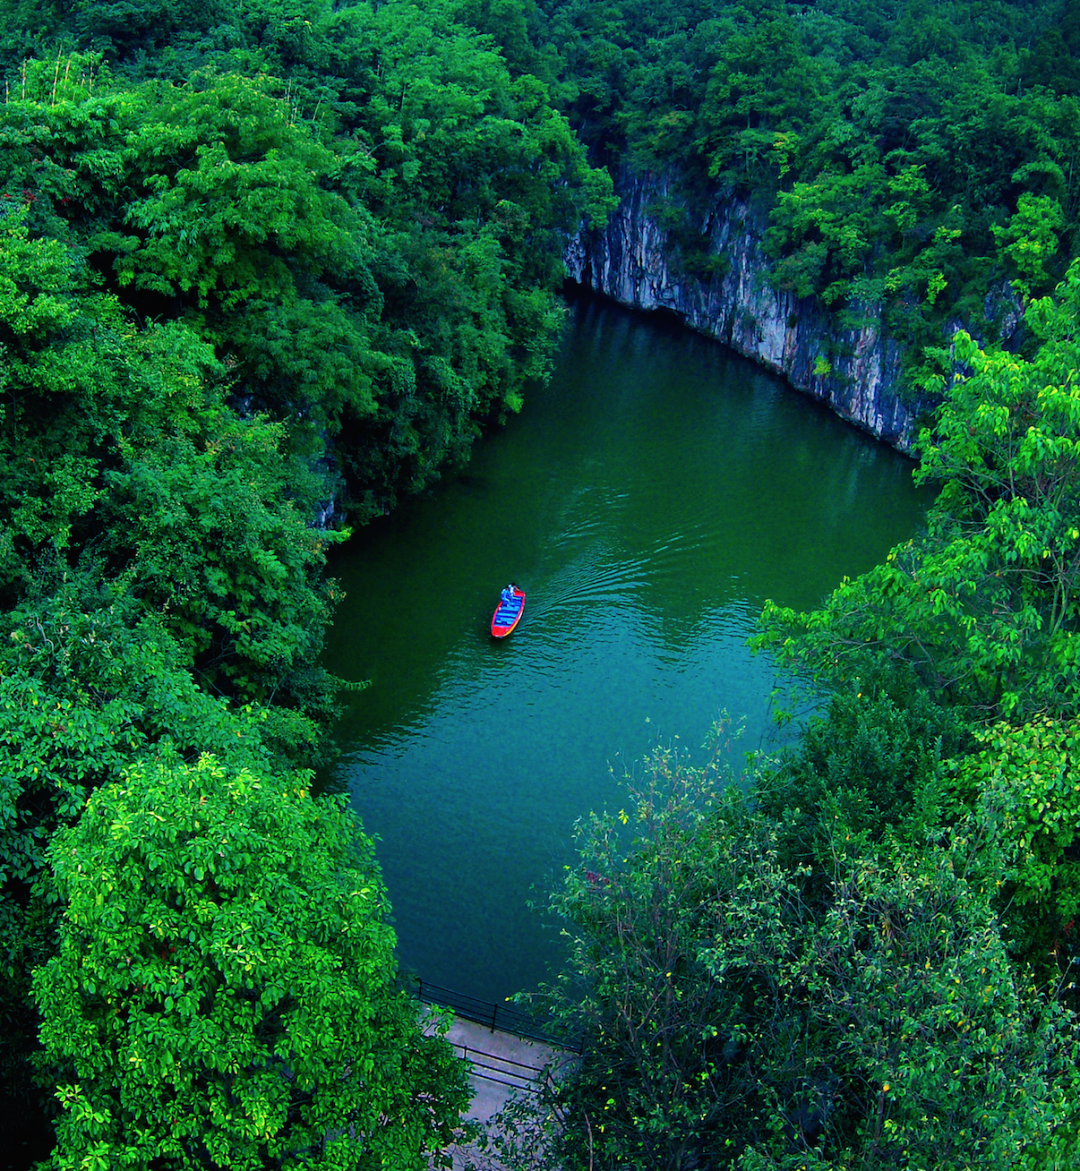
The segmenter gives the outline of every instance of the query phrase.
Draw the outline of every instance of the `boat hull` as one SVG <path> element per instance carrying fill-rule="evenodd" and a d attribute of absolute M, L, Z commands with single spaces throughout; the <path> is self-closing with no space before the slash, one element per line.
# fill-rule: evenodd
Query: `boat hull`
<path fill-rule="evenodd" d="M 515 588 L 513 601 L 509 603 L 500 602 L 493 615 L 491 625 L 491 635 L 495 638 L 504 638 L 514 630 L 520 621 L 524 611 L 525 595 L 523 591 Z"/>

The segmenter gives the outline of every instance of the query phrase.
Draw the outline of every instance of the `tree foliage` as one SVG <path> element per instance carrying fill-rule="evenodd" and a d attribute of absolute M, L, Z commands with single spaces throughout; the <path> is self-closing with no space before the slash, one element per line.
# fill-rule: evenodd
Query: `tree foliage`
<path fill-rule="evenodd" d="M 1055 2 L 971 4 L 962 0 L 930 9 L 918 0 L 902 0 L 880 8 L 850 0 L 823 0 L 799 7 L 770 0 L 738 0 L 717 5 L 675 0 L 643 7 L 617 1 L 609 4 L 540 2 L 531 15 L 533 43 L 549 52 L 532 66 L 549 70 L 580 134 L 613 167 L 628 163 L 640 174 L 665 171 L 673 200 L 699 233 L 706 228 L 718 202 L 734 191 L 751 203 L 757 221 L 765 223 L 774 284 L 800 298 L 815 296 L 838 309 L 872 313 L 903 344 L 912 387 L 951 317 L 979 331 L 998 327 L 991 290 L 1010 280 L 1027 295 L 1046 295 L 1062 277 L 1076 249 L 1078 94 L 1074 73 L 1052 63 L 1052 44 L 1066 61 L 1077 45 L 1076 21 L 1068 5 Z M 682 232 L 668 225 L 667 244 L 671 261 L 693 275 L 710 272 L 698 255 L 704 246 L 714 269 L 724 263 L 704 238 L 688 249 Z"/>
<path fill-rule="evenodd" d="M 1010 944 L 1015 952 L 1031 962 L 1043 979 L 1055 980 L 1060 972 L 1073 973 L 1075 920 L 1080 908 L 1080 871 L 1077 860 L 1080 819 L 1080 784 L 1074 764 L 1077 741 L 1077 719 L 1056 720 L 1042 715 L 1018 727 L 1003 723 L 978 732 L 972 751 L 949 762 L 947 788 L 957 808 L 972 811 L 1002 851 L 1001 900 Z M 1069 987 L 1069 1001 L 1075 1004 L 1075 987 Z"/>
<path fill-rule="evenodd" d="M 774 646 L 785 659 L 831 681 L 880 679 L 884 675 L 910 677 L 985 721 L 1004 716 L 1019 723 L 1038 711 L 1067 716 L 1080 700 L 1076 679 L 1078 613 L 1074 596 L 1080 533 L 1080 495 L 1077 480 L 1078 393 L 1075 382 L 1078 355 L 1076 333 L 1080 272 L 1074 267 L 1056 296 L 1031 304 L 1025 317 L 1036 341 L 1032 357 L 981 350 L 968 335 L 957 335 L 954 355 L 963 371 L 948 387 L 935 426 L 922 434 L 919 480 L 942 485 L 926 536 L 892 550 L 885 564 L 839 587 L 822 610 L 801 617 L 770 605 L 761 645 Z"/>
<path fill-rule="evenodd" d="M 628 788 L 626 810 L 590 819 L 579 836 L 580 856 L 552 903 L 571 939 L 572 958 L 558 1002 L 591 1040 L 578 1073 L 554 1092 L 550 1104 L 561 1123 L 557 1154 L 566 1167 L 677 1168 L 692 1165 L 751 1168 L 1025 1167 L 1045 1152 L 1075 1151 L 1076 1119 L 1069 1102 L 1075 1040 L 1067 1013 L 1015 972 L 994 911 L 996 848 L 960 831 L 913 852 L 894 842 L 872 849 L 822 808 L 822 832 L 833 832 L 828 858 L 801 862 L 790 854 L 783 816 L 758 813 L 734 790 L 718 795 L 715 766 L 698 769 L 663 749 L 646 762 L 643 779 Z"/>
<path fill-rule="evenodd" d="M 129 771 L 126 780 L 97 790 L 76 826 L 58 835 L 51 849 L 52 870 L 63 905 L 59 953 L 35 974 L 35 996 L 42 1015 L 42 1061 L 59 1079 L 60 1117 L 52 1166 L 259 1168 L 301 1162 L 325 1166 L 425 1168 L 432 1152 L 446 1145 L 468 1096 L 463 1066 L 439 1037 L 422 1034 L 415 1004 L 394 988 L 393 933 L 383 921 L 387 904 L 370 845 L 339 800 L 313 801 L 300 774 L 285 780 L 225 769 L 207 756 L 192 766 L 167 757 Z"/>
<path fill-rule="evenodd" d="M 249 402 L 293 422 L 292 446 L 314 459 L 322 457 L 332 436 L 344 434 L 334 453 L 349 474 L 353 509 L 361 522 L 430 483 L 447 464 L 463 461 L 484 423 L 520 406 L 528 380 L 546 375 L 560 317 L 552 296 L 561 278 L 563 240 L 582 218 L 601 218 L 611 206 L 609 176 L 588 166 L 571 129 L 536 78 L 511 78 L 502 58 L 446 5 L 349 5 L 338 11 L 317 2 L 293 30 L 302 32 L 297 58 L 275 51 L 270 29 L 282 30 L 274 4 L 229 14 L 237 33 L 234 47 L 192 49 L 183 84 L 143 81 L 130 56 L 111 64 L 132 79 L 121 81 L 94 57 L 64 55 L 24 65 L 0 122 L 12 147 L 3 181 L 26 192 L 35 228 L 84 246 L 121 299 L 141 313 L 187 321 L 228 361 Z"/>
<path fill-rule="evenodd" d="M 37 1069 L 45 1089 L 67 1069 L 56 1165 L 194 1162 L 247 1165 L 291 1153 L 364 1130 L 364 1161 L 418 1166 L 456 1116 L 461 1088 L 443 1046 L 419 1041 L 413 1017 L 390 991 L 389 934 L 372 920 L 342 918 L 360 950 L 286 952 L 267 911 L 244 928 L 272 986 L 261 1023 L 214 1000 L 212 974 L 186 1017 L 160 998 L 138 1010 L 168 1037 L 170 1062 L 127 1029 L 134 1009 L 106 1013 L 79 982 L 78 946 L 103 967 L 90 983 L 104 989 L 111 945 L 103 920 L 81 910 L 79 944 L 68 933 L 83 879 L 53 881 L 46 851 L 59 834 L 86 851 L 85 877 L 122 870 L 108 915 L 143 923 L 127 839 L 94 844 L 88 802 L 134 810 L 198 782 L 208 807 L 239 786 L 253 811 L 258 784 L 294 794 L 307 783 L 294 769 L 322 758 L 337 685 L 317 664 L 338 587 L 324 576 L 326 546 L 347 536 L 345 511 L 362 524 L 465 458 L 483 426 L 520 406 L 528 382 L 546 374 L 561 317 L 555 298 L 565 234 L 610 205 L 610 179 L 593 168 L 540 81 L 511 77 L 503 58 L 448 5 L 219 4 L 81 0 L 76 6 L 0 4 L 4 100 L 0 112 L 0 592 L 7 614 L 0 656 L 0 701 L 7 713 L 0 773 L 0 921 L 4 927 L 3 1092 L 22 1109 L 35 1097 L 25 1075 L 39 1025 L 48 1041 Z M 277 867 L 295 902 L 343 882 L 343 814 L 305 801 L 292 829 L 323 874 Z M 232 1122 L 237 1057 L 218 1060 L 183 1030 L 202 1012 L 220 1047 L 241 1046 L 252 1090 Z M 286 1045 L 281 1005 L 308 959 L 328 981 L 319 1017 L 313 990 L 300 997 Z M 267 897 L 274 855 L 267 821 L 259 875 L 236 863 L 234 902 Z M 121 1046 L 135 1045 L 166 1083 L 120 1085 L 112 1065 Z M 183 1096 L 191 1131 L 170 1138 L 161 1121 Z M 52 962 L 39 1006 L 29 1003 L 30 969 Z M 93 1034 L 93 1070 L 72 1045 Z M 116 985 L 114 1007 L 146 989 Z M 327 976 L 335 964 L 351 967 L 353 985 Z M 368 888 L 380 915 L 384 897 L 373 873 Z M 383 1089 L 375 1094 L 369 1064 L 377 1057 Z M 356 1065 L 337 1045 L 346 1026 Z M 219 1108 L 204 1113 L 218 1074 Z"/>

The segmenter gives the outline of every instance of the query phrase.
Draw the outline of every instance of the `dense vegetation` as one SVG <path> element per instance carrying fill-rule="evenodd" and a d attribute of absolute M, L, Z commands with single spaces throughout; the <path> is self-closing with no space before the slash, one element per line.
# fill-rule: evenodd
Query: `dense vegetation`
<path fill-rule="evenodd" d="M 800 296 L 818 296 L 852 322 L 871 312 L 904 342 L 912 379 L 943 366 L 941 325 L 955 317 L 979 331 L 1011 311 L 999 292 L 1004 278 L 1028 295 L 1050 292 L 1077 251 L 1076 226 L 1080 200 L 1080 14 L 1067 0 L 923 3 L 913 0 L 818 0 L 812 3 L 761 0 L 716 4 L 669 0 L 653 3 L 538 0 L 530 15 L 533 49 L 524 62 L 551 83 L 582 137 L 605 162 L 646 170 L 675 172 L 673 197 L 649 209 L 667 229 L 671 259 L 687 273 L 707 278 L 724 267 L 703 236 L 718 201 L 734 194 L 750 202 L 767 229 L 775 284 Z M 487 27 L 503 38 L 511 61 L 522 56 L 491 3 Z"/>
<path fill-rule="evenodd" d="M 432 482 L 495 419 L 520 407 L 525 384 L 545 373 L 561 317 L 556 293 L 565 232 L 608 205 L 611 180 L 586 166 L 583 150 L 537 80 L 512 76 L 487 39 L 457 20 L 451 7 L 313 3 L 298 13 L 278 5 L 3 4 L 5 99 L 0 109 L 0 589 L 4 612 L 0 642 L 0 918 L 6 979 L 0 995 L 0 1071 L 6 1119 L 44 1104 L 56 1127 L 55 1167 L 267 1166 L 303 1162 L 420 1168 L 446 1143 L 467 1095 L 461 1064 L 439 1038 L 422 1035 L 415 1007 L 396 990 L 393 936 L 372 844 L 338 802 L 309 793 L 339 685 L 316 665 L 337 589 L 324 573 L 327 544 Z"/>
<path fill-rule="evenodd" d="M 1080 20 L 1067 2 L 927 4 L 922 0 L 635 4 L 589 0 L 424 0 L 423 4 L 0 0 L 0 467 L 0 941 L 0 1073 L 7 1112 L 45 1109 L 55 1130 L 54 1167 L 422 1166 L 447 1139 L 466 1093 L 459 1065 L 395 989 L 392 933 L 372 845 L 341 803 L 309 793 L 339 682 L 316 665 L 337 589 L 325 576 L 325 547 L 439 477 L 546 372 L 561 315 L 556 297 L 566 234 L 611 209 L 612 168 L 672 169 L 680 185 L 662 217 L 676 261 L 704 280 L 724 268 L 701 232 L 718 200 L 746 199 L 767 229 L 775 283 L 849 315 L 878 311 L 943 404 L 921 439 L 921 477 L 942 487 L 928 530 L 809 615 L 768 608 L 760 642 L 818 687 L 824 713 L 784 760 L 756 760 L 749 794 L 721 793 L 717 771 L 663 753 L 647 763 L 624 814 L 583 827 L 583 860 L 554 899 L 574 949 L 559 1008 L 593 1040 L 578 1075 L 543 1105 L 562 1124 L 553 1158 L 566 1168 L 1073 1167 L 1080 1156 L 1072 923 L 1080 908 L 1076 577 L 1080 571 L 1080 271 L 1074 267 L 1080 137 Z M 1027 310 L 1010 353 L 989 346 L 996 314 Z M 966 332 L 946 351 L 943 324 L 959 319 Z"/>

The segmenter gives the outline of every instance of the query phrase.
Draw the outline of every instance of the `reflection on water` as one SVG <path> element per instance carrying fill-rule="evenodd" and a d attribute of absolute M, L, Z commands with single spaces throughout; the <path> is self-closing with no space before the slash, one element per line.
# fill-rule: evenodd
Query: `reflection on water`
<path fill-rule="evenodd" d="M 483 443 L 465 475 L 360 533 L 334 563 L 347 593 L 326 659 L 331 671 L 375 684 L 349 701 L 339 734 L 345 754 L 331 782 L 347 786 L 367 828 L 381 838 L 379 852 L 394 907 L 401 964 L 434 982 L 492 1000 L 535 985 L 558 954 L 556 933 L 528 910 L 570 861 L 569 834 L 577 816 L 620 801 L 616 775 L 659 737 L 697 747 L 722 708 L 743 721 L 746 749 L 768 743 L 774 668 L 745 647 L 765 598 L 800 607 L 812 607 L 844 576 L 866 569 L 919 527 L 928 498 L 911 487 L 911 462 L 868 439 L 762 371 L 709 341 L 594 302 L 578 305 L 551 385 L 530 395 L 522 414 Z M 493 642 L 487 630 L 500 589 L 512 578 L 529 594 L 524 621 L 508 640 Z"/>

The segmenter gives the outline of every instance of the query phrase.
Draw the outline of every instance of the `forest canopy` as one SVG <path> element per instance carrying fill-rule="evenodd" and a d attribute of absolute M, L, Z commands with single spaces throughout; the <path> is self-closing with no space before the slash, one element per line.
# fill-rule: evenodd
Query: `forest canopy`
<path fill-rule="evenodd" d="M 719 4 L 549 3 L 539 0 L 531 16 L 535 49 L 529 64 L 549 80 L 585 142 L 611 165 L 668 173 L 674 181 L 670 206 L 656 209 L 674 265 L 699 273 L 710 247 L 702 231 L 718 198 L 733 192 L 748 200 L 766 226 L 773 284 L 800 297 L 816 296 L 837 309 L 870 304 L 892 336 L 906 343 L 906 361 L 912 372 L 941 369 L 942 326 L 955 318 L 980 332 L 1002 309 L 988 294 L 1007 279 L 1021 295 L 1050 293 L 1077 252 L 1076 227 L 1080 193 L 1080 15 L 1066 0 L 996 3 L 834 0 L 799 3 L 771 0 Z"/>
<path fill-rule="evenodd" d="M 594 168 L 540 81 L 513 75 L 490 41 L 442 5 L 176 6 L 4 4 L 0 126 L 0 595 L 3 599 L 0 896 L 4 966 L 0 1068 L 6 1117 L 25 1112 L 56 1127 L 51 1166 L 265 1166 L 291 1161 L 424 1167 L 449 1140 L 467 1096 L 462 1065 L 397 989 L 393 937 L 375 855 L 355 815 L 311 790 L 310 767 L 324 757 L 338 688 L 317 662 L 338 590 L 326 573 L 326 548 L 461 462 L 484 427 L 520 408 L 527 383 L 546 374 L 561 319 L 558 291 L 565 234 L 610 206 L 611 179 Z M 297 912 L 287 940 L 274 925 L 289 904 Z"/>
<path fill-rule="evenodd" d="M 339 588 L 326 574 L 327 548 L 439 480 L 548 373 L 563 314 L 559 298 L 567 240 L 613 210 L 615 180 L 625 169 L 673 175 L 669 205 L 655 208 L 675 270 L 705 280 L 723 267 L 701 227 L 723 199 L 745 200 L 763 233 L 774 286 L 845 315 L 873 310 L 903 348 L 910 378 L 941 403 L 919 439 L 920 477 L 941 490 L 926 531 L 806 615 L 768 606 L 759 643 L 811 683 L 820 714 L 784 758 L 754 761 L 749 795 L 721 794 L 715 773 L 662 754 L 648 762 L 632 828 L 599 817 L 582 828 L 582 858 L 552 902 L 573 944 L 558 1011 L 593 1039 L 577 1077 L 543 1105 L 558 1119 L 561 1167 L 1070 1167 L 1077 1163 L 1074 921 L 1080 907 L 1077 736 L 1078 416 L 1080 13 L 1066 0 L 739 1 L 456 0 L 366 1 L 0 0 L 0 706 L 1 1077 L 6 1107 L 51 1127 L 47 1167 L 427 1166 L 449 1139 L 467 1094 L 461 1066 L 397 991 L 387 896 L 358 817 L 310 788 L 342 685 L 318 665 Z M 1001 347 L 1002 314 L 1020 326 Z"/>

